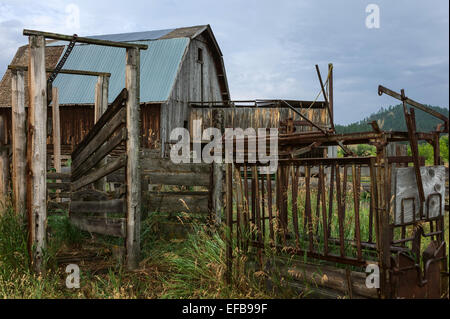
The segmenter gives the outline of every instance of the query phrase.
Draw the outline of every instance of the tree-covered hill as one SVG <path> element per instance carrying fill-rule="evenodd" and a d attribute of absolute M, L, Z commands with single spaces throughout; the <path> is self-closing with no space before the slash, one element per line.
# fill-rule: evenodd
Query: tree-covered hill
<path fill-rule="evenodd" d="M 403 112 L 403 108 L 401 104 L 393 106 L 386 108 L 382 108 L 376 113 L 372 114 L 368 117 L 358 122 L 352 123 L 348 125 L 335 125 L 337 133 L 346 133 L 370 131 L 372 130 L 370 123 L 375 120 L 377 122 L 381 129 L 388 131 L 406 131 L 406 125 Z M 442 122 L 442 121 L 418 109 L 415 109 L 417 131 L 427 131 L 434 130 L 437 124 Z M 435 106 L 429 106 L 434 110 L 443 114 L 448 117 L 449 115 L 449 109 Z"/>

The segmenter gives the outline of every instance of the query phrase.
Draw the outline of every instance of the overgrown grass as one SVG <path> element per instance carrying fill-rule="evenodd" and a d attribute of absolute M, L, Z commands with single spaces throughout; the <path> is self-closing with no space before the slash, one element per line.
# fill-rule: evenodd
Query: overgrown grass
<path fill-rule="evenodd" d="M 101 250 L 111 250 L 111 244 L 105 239 L 93 241 L 90 235 L 73 227 L 65 215 L 49 217 L 48 248 L 46 252 L 46 271 L 40 275 L 36 274 L 30 266 L 27 248 L 27 232 L 20 219 L 10 207 L 0 213 L 0 298 L 262 298 L 277 297 L 276 293 L 267 293 L 263 284 L 264 277 L 261 273 L 244 268 L 245 257 L 236 252 L 236 260 L 233 273 L 233 287 L 228 286 L 224 279 L 226 267 L 224 254 L 225 248 L 222 229 L 206 228 L 200 224 L 191 223 L 193 230 L 185 239 L 173 240 L 161 240 L 151 231 L 152 217 L 143 221 L 142 252 L 143 259 L 138 270 L 131 272 L 125 270 L 119 262 L 111 256 L 91 262 L 87 261 L 74 262 L 79 265 L 81 273 L 80 289 L 68 289 L 65 285 L 66 276 L 65 269 L 66 263 L 59 265 L 57 257 L 62 254 L 70 254 L 94 246 Z"/>

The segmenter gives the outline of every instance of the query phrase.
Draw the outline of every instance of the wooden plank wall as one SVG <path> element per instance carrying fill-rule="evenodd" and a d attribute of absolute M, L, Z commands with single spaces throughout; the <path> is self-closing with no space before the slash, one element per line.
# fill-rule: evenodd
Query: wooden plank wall
<path fill-rule="evenodd" d="M 144 151 L 141 155 L 140 161 L 142 185 L 142 198 L 149 213 L 153 212 L 168 213 L 178 213 L 185 212 L 190 214 L 206 216 L 210 213 L 211 164 L 176 164 L 167 159 L 159 158 L 153 158 Z M 164 191 L 148 191 L 148 185 L 159 185 L 165 187 L 159 187 Z M 193 187 L 195 189 L 201 188 L 204 190 L 198 190 L 192 191 L 188 189 Z"/>
<path fill-rule="evenodd" d="M 289 118 L 293 118 L 294 121 L 301 120 L 300 116 L 288 108 L 266 108 L 244 107 L 238 107 L 234 108 L 221 108 L 224 112 L 224 124 L 225 128 L 235 128 L 239 127 L 243 129 L 250 128 L 276 128 L 280 127 L 280 122 Z M 215 108 L 193 108 L 191 111 L 190 122 L 192 126 L 193 120 L 202 119 L 202 129 L 213 126 L 212 112 Z M 329 123 L 327 112 L 325 109 L 312 109 L 310 110 L 302 110 L 302 113 L 309 119 L 318 125 L 327 126 Z M 297 130 L 300 131 L 316 129 L 308 127 L 298 127 Z"/>
<path fill-rule="evenodd" d="M 66 155 L 72 152 L 75 146 L 79 144 L 94 125 L 94 110 L 93 105 L 74 105 L 72 106 L 60 106 L 61 147 L 61 153 Z M 141 110 L 140 114 L 141 118 L 141 143 L 142 147 L 155 149 L 160 147 L 160 112 L 161 104 L 141 104 Z M 9 146 L 12 140 L 11 136 L 11 108 L 0 108 L 0 116 L 5 116 L 6 136 L 6 142 Z M 50 134 L 47 139 L 48 146 L 48 151 L 53 154 L 53 142 Z M 48 109 L 48 114 L 51 115 L 52 110 L 50 106 Z M 51 127 L 51 119 L 49 116 L 49 127 Z M 28 107 L 25 108 L 27 114 Z"/>

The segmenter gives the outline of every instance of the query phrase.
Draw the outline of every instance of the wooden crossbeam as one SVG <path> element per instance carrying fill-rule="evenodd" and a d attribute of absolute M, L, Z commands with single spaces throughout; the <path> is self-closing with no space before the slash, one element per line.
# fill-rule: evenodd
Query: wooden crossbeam
<path fill-rule="evenodd" d="M 104 40 L 97 39 L 85 37 L 77 37 L 77 42 L 80 43 L 91 44 L 96 45 L 116 47 L 125 48 L 135 48 L 145 50 L 148 48 L 148 45 L 143 44 L 139 44 L 127 42 L 120 42 Z M 70 41 L 73 39 L 73 35 L 67 35 L 55 33 L 40 31 L 36 30 L 24 29 L 23 31 L 23 35 L 28 36 L 42 36 L 47 39 L 51 39 L 65 41 Z"/>
<path fill-rule="evenodd" d="M 66 74 L 78 75 L 91 76 L 103 76 L 110 77 L 112 73 L 103 72 L 99 72 L 83 70 L 63 69 L 62 69 L 57 73 Z M 13 70 L 17 70 L 28 71 L 28 67 L 27 66 L 15 65 L 10 65 L 9 64 L 8 69 Z M 47 73 L 51 73 L 56 69 L 52 68 L 46 68 L 45 71 Z"/>

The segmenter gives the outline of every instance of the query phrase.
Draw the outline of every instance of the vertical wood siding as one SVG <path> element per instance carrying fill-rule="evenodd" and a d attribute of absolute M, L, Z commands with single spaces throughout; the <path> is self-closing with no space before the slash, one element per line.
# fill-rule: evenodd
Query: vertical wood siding
<path fill-rule="evenodd" d="M 204 37 L 200 35 L 196 39 L 191 40 L 180 69 L 168 102 L 161 107 L 161 142 L 164 151 L 166 141 L 169 142 L 170 132 L 177 127 L 185 127 L 185 121 L 189 129 L 190 125 L 190 108 L 187 103 L 190 101 L 201 101 L 201 65 L 198 61 L 198 48 L 202 49 L 203 61 L 203 97 L 204 101 L 220 101 L 222 100 L 217 72 L 214 57 Z"/>

